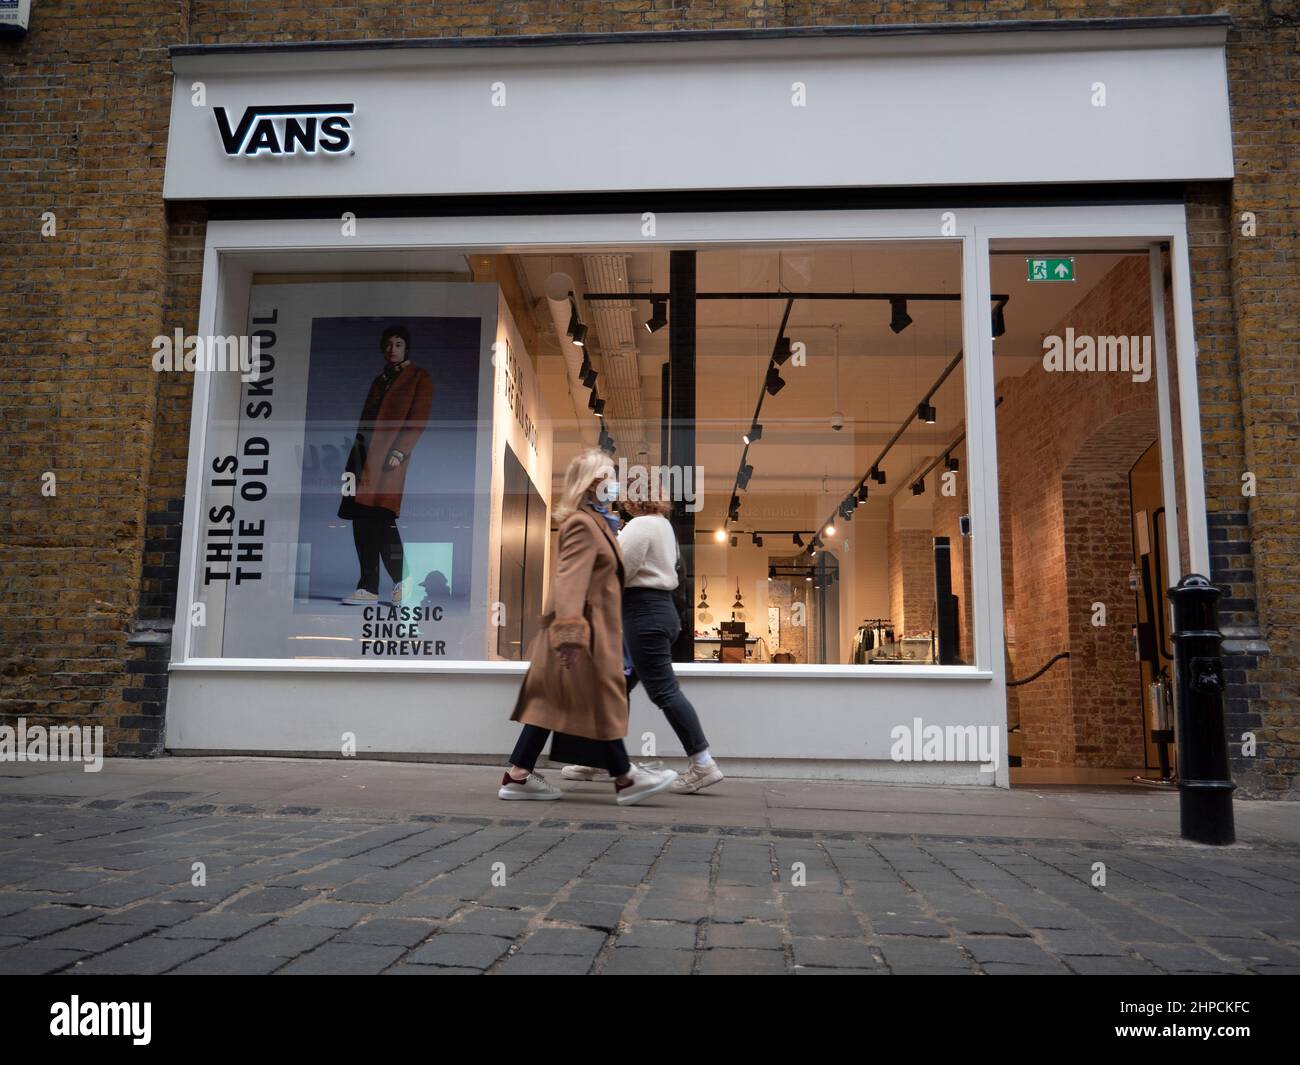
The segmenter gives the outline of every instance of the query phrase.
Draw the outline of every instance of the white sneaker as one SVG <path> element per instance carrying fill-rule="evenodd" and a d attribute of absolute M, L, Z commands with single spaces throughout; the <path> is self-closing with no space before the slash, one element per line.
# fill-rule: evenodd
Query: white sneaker
<path fill-rule="evenodd" d="M 671 788 L 674 792 L 689 793 L 694 793 L 719 782 L 723 780 L 725 776 L 715 762 L 707 765 L 699 765 L 695 763 L 690 763 L 685 773 L 680 776 L 672 783 Z"/>
<path fill-rule="evenodd" d="M 579 765 L 567 765 L 562 768 L 561 775 L 563 779 L 578 781 L 592 781 L 606 779 L 609 775 L 607 770 Z"/>
<path fill-rule="evenodd" d="M 535 772 L 531 772 L 523 781 L 514 780 L 507 769 L 503 776 L 502 784 L 498 791 L 498 798 L 505 800 L 532 800 L 549 801 L 561 799 L 563 794 L 559 789 L 547 783 L 544 778 Z"/>
<path fill-rule="evenodd" d="M 397 583 L 393 588 L 390 595 L 390 601 L 392 606 L 397 607 L 402 604 L 404 591 L 404 583 Z"/>
<path fill-rule="evenodd" d="M 378 594 L 370 592 L 364 589 L 358 588 L 355 592 L 348 596 L 343 598 L 341 602 L 346 605 L 369 605 L 379 603 L 379 598 Z"/>
<path fill-rule="evenodd" d="M 633 765 L 630 774 L 630 782 L 626 785 L 615 784 L 618 804 L 628 805 L 637 803 L 670 787 L 678 775 L 674 769 L 657 770 L 647 770 Z"/>

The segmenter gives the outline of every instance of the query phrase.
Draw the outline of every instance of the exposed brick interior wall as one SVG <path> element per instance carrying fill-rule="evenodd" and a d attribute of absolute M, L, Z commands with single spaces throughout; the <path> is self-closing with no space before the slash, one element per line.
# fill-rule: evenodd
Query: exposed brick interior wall
<path fill-rule="evenodd" d="M 1131 631 L 1137 619 L 1136 598 L 1128 583 L 1133 557 L 1129 470 L 1159 436 L 1154 409 L 1144 409 L 1117 416 L 1089 438 L 1061 474 L 1062 509 L 1066 542 L 1067 611 L 1074 738 L 1072 764 L 1085 767 L 1143 767 L 1145 759 L 1143 709 L 1139 666 L 1134 658 Z M 1096 603 L 1105 605 L 1105 625 L 1093 625 Z"/>
<path fill-rule="evenodd" d="M 140 621 L 165 621 L 172 504 L 183 477 L 183 453 L 160 454 L 159 436 L 182 448 L 188 414 L 183 383 L 156 383 L 143 358 L 154 333 L 196 320 L 192 266 L 168 244 L 198 239 L 201 214 L 189 234 L 168 226 L 160 198 L 171 82 L 165 47 L 177 43 L 305 41 L 369 38 L 1139 16 L 1226 13 L 1233 19 L 1227 50 L 1236 173 L 1234 183 L 1191 189 L 1189 215 L 1206 485 L 1213 541 L 1212 559 L 1212 578 L 1227 585 L 1224 614 L 1246 628 L 1257 623 L 1272 653 L 1239 655 L 1230 670 L 1229 717 L 1236 751 L 1245 727 L 1257 733 L 1260 754 L 1233 767 L 1244 794 L 1300 795 L 1300 557 L 1294 512 L 1300 497 L 1297 336 L 1300 272 L 1295 271 L 1300 156 L 1291 100 L 1300 76 L 1300 13 L 1294 0 L 977 0 L 956 4 L 902 4 L 887 0 L 820 0 L 791 4 L 631 2 L 321 4 L 307 0 L 125 0 L 107 21 L 100 3 L 37 4 L 28 36 L 0 41 L 0 310 L 5 326 L 0 431 L 7 458 L 0 479 L 0 721 L 22 714 L 105 724 L 118 753 L 145 753 L 155 748 L 122 692 L 133 685 L 122 665 L 139 654 L 125 642 Z M 1012 587 L 1017 658 L 1033 658 L 1022 613 L 1030 590 Z M 40 213 L 50 209 L 61 219 L 58 238 L 40 236 Z M 59 495 L 43 498 L 36 486 L 46 469 L 58 474 Z M 1239 480 L 1248 469 L 1259 477 L 1259 495 L 1244 499 Z M 1242 212 L 1256 214 L 1256 232 L 1243 232 Z"/>
<path fill-rule="evenodd" d="M 890 514 L 889 545 L 890 615 L 898 639 L 926 634 L 931 630 L 934 601 L 934 590 L 932 532 L 926 529 L 896 529 Z"/>

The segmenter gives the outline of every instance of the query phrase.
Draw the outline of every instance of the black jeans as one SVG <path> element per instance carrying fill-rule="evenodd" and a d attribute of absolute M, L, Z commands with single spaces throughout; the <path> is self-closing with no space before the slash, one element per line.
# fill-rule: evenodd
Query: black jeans
<path fill-rule="evenodd" d="M 532 725 L 525 724 L 522 729 L 510 759 L 511 765 L 532 772 L 541 754 L 551 731 Z M 605 764 L 613 776 L 621 776 L 630 772 L 631 766 L 622 739 L 609 741 L 586 741 L 592 745 L 599 745 L 607 754 Z"/>
<path fill-rule="evenodd" d="M 381 560 L 395 585 L 403 579 L 404 551 L 394 514 L 383 508 L 365 508 L 368 512 L 355 514 L 352 520 L 353 537 L 360 568 L 359 588 L 377 594 L 379 587 L 379 569 Z"/>
<path fill-rule="evenodd" d="M 681 620 L 670 591 L 636 587 L 625 589 L 623 595 L 623 621 L 625 638 L 634 666 L 632 685 L 639 679 L 652 701 L 662 710 L 688 756 L 707 749 L 708 745 L 695 709 L 681 690 L 672 666 L 671 649 L 681 630 Z"/>

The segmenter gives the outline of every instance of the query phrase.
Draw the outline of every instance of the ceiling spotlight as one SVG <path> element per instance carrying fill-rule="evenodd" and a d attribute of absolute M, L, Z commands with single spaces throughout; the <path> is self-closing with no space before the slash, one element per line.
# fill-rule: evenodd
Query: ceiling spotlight
<path fill-rule="evenodd" d="M 753 466 L 750 464 L 744 464 L 738 474 L 737 482 L 740 488 L 747 488 L 748 484 L 753 473 Z"/>
<path fill-rule="evenodd" d="M 769 566 L 767 578 L 769 582 L 773 580 L 775 576 L 775 566 Z"/>
<path fill-rule="evenodd" d="M 598 373 L 588 362 L 587 368 L 582 374 L 581 381 L 584 386 L 590 388 L 594 388 L 598 377 Z"/>
<path fill-rule="evenodd" d="M 727 535 L 724 529 L 718 529 L 715 533 L 715 540 L 720 543 L 725 542 L 727 538 Z"/>
<path fill-rule="evenodd" d="M 804 542 L 799 532 L 795 532 L 793 535 L 793 544 L 797 546 L 804 547 Z"/>
<path fill-rule="evenodd" d="M 774 365 L 768 369 L 765 383 L 765 387 L 768 394 L 774 396 L 785 387 L 786 383 L 781 377 L 778 369 Z"/>
<path fill-rule="evenodd" d="M 751 535 L 753 545 L 757 547 L 763 547 L 763 538 L 757 532 L 753 532 Z"/>
<path fill-rule="evenodd" d="M 825 535 L 830 536 L 834 536 L 836 533 L 836 529 L 833 523 L 828 523 L 824 530 Z"/>
<path fill-rule="evenodd" d="M 948 471 L 959 471 L 959 460 L 950 456 L 945 456 L 945 466 Z"/>
<path fill-rule="evenodd" d="M 936 411 L 935 407 L 923 401 L 918 404 L 916 413 L 919 420 L 928 424 L 934 424 L 936 421 Z"/>
<path fill-rule="evenodd" d="M 868 486 L 865 481 L 857 488 L 857 501 L 859 505 L 867 502 L 869 494 Z"/>
<path fill-rule="evenodd" d="M 739 520 L 739 514 L 740 502 L 737 496 L 733 495 L 730 501 L 728 516 L 729 521 L 735 522 Z"/>
<path fill-rule="evenodd" d="M 900 333 L 911 324 L 913 320 L 907 312 L 907 300 L 898 296 L 890 299 L 891 313 L 890 329 L 896 334 Z"/>
<path fill-rule="evenodd" d="M 664 327 L 667 323 L 667 301 L 663 299 L 656 299 L 651 302 L 652 310 L 652 317 L 644 323 L 645 328 L 649 333 L 653 333 Z"/>
<path fill-rule="evenodd" d="M 791 341 L 787 336 L 783 335 L 778 338 L 775 346 L 773 356 L 773 361 L 779 366 L 784 364 L 791 356 Z"/>
<path fill-rule="evenodd" d="M 885 471 L 881 470 L 877 465 L 873 465 L 870 471 L 870 476 L 877 484 L 882 485 L 886 484 L 886 476 Z"/>
<path fill-rule="evenodd" d="M 856 505 L 854 497 L 850 496 L 839 505 L 839 512 L 843 520 L 847 521 L 851 521 Z"/>
<path fill-rule="evenodd" d="M 755 421 L 748 432 L 741 437 L 746 445 L 751 444 L 761 439 L 763 431 L 761 424 Z"/>
<path fill-rule="evenodd" d="M 603 418 L 606 402 L 603 398 L 597 398 L 592 406 L 593 413 L 598 417 Z"/>
<path fill-rule="evenodd" d="M 581 378 L 585 378 L 587 374 L 591 372 L 593 368 L 589 355 L 584 348 L 579 374 Z"/>
<path fill-rule="evenodd" d="M 918 496 L 924 493 L 925 489 L 924 479 L 919 479 L 911 485 L 911 491 L 914 496 Z"/>
<path fill-rule="evenodd" d="M 738 547 L 738 537 L 734 535 L 730 537 L 730 547 Z"/>
<path fill-rule="evenodd" d="M 1003 309 L 1003 304 L 999 303 L 993 308 L 992 315 L 992 336 L 996 338 L 1004 335 L 1006 330 Z"/>
<path fill-rule="evenodd" d="M 571 294 L 570 298 L 571 306 L 571 315 L 567 330 L 567 334 L 575 346 L 584 347 L 587 328 L 582 322 L 579 316 L 576 301 Z"/>

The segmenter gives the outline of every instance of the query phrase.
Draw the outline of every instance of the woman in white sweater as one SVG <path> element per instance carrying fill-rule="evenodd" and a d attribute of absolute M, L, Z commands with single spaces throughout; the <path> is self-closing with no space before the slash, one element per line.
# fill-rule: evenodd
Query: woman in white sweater
<path fill-rule="evenodd" d="M 653 702 L 663 711 L 690 760 L 687 770 L 670 785 L 673 791 L 692 793 L 722 781 L 723 774 L 712 757 L 695 709 L 680 688 L 672 665 L 671 648 L 681 632 L 681 618 L 671 595 L 678 584 L 676 569 L 678 547 L 674 530 L 665 515 L 671 504 L 646 501 L 629 501 L 623 506 L 632 516 L 617 536 L 625 570 L 622 610 L 625 640 L 635 669 L 629 681 L 629 691 L 640 680 Z M 561 772 L 568 779 L 596 779 L 603 771 L 570 765 Z"/>

